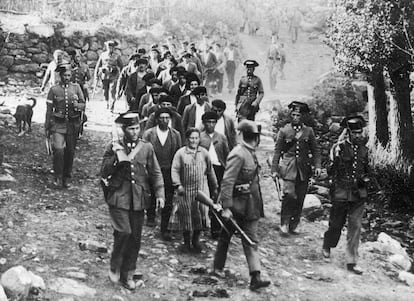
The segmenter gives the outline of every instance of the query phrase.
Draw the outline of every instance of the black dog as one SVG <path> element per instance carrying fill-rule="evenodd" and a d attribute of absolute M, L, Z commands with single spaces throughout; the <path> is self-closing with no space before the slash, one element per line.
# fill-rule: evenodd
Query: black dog
<path fill-rule="evenodd" d="M 28 127 L 28 131 L 31 132 L 31 124 L 33 113 L 33 109 L 37 102 L 35 98 L 34 97 L 30 97 L 26 99 L 32 101 L 32 104 L 26 104 L 28 103 L 18 105 L 16 109 L 16 113 L 14 115 L 19 132 L 19 135 L 22 135 L 26 128 L 26 123 Z M 23 128 L 23 133 L 22 131 Z"/>

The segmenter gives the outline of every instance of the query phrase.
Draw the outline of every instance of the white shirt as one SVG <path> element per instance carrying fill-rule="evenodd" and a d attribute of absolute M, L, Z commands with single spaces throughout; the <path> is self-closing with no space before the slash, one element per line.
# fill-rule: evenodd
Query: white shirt
<path fill-rule="evenodd" d="M 205 104 L 201 105 L 200 105 L 197 103 L 195 103 L 196 108 L 195 125 L 196 128 L 201 128 L 202 124 L 202 116 L 205 112 Z"/>
<path fill-rule="evenodd" d="M 159 126 L 156 127 L 157 136 L 162 146 L 164 146 L 164 144 L 165 144 L 168 137 L 169 130 L 163 131 L 159 128 Z"/>
<path fill-rule="evenodd" d="M 217 155 L 212 139 L 210 145 L 209 150 L 209 154 L 211 161 L 212 164 L 217 166 L 221 166 L 220 162 Z M 208 135 L 212 138 L 213 138 L 214 133 Z"/>
<path fill-rule="evenodd" d="M 190 96 L 190 100 L 191 104 L 192 104 L 196 103 L 197 99 L 195 95 L 191 94 Z"/>
<path fill-rule="evenodd" d="M 225 136 L 225 128 L 224 119 L 222 116 L 221 118 L 217 120 L 217 125 L 216 123 L 215 131 Z"/>

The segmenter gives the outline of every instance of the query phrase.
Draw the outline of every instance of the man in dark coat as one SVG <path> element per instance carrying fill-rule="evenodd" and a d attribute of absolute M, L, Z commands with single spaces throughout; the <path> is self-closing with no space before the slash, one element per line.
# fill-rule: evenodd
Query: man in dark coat
<path fill-rule="evenodd" d="M 180 97 L 186 94 L 187 94 L 188 90 L 186 79 L 186 72 L 184 67 L 180 66 L 179 65 L 177 74 L 178 76 L 178 82 L 172 86 L 171 86 L 169 95 L 173 98 L 174 102 L 173 104 L 176 108 Z"/>
<path fill-rule="evenodd" d="M 156 76 L 152 73 L 148 73 L 146 69 L 149 62 L 144 58 L 138 58 L 136 64 L 138 69 L 130 75 L 127 80 L 126 90 L 125 92 L 128 99 L 130 99 L 130 110 L 135 110 L 138 108 L 140 99 L 143 94 L 147 92 L 146 88 L 146 84 L 150 79 Z"/>
<path fill-rule="evenodd" d="M 300 220 L 304 199 L 306 195 L 308 187 L 308 181 L 312 174 L 311 164 L 315 164 L 315 174 L 318 178 L 321 172 L 321 160 L 320 147 L 317 142 L 313 129 L 303 124 L 303 115 L 309 112 L 307 104 L 295 101 L 288 106 L 291 110 L 291 122 L 279 130 L 275 146 L 275 153 L 273 159 L 271 170 L 272 176 L 276 182 L 282 179 L 282 190 L 281 223 L 280 230 L 283 237 L 289 234 L 299 234 L 296 230 Z"/>
<path fill-rule="evenodd" d="M 161 214 L 161 235 L 162 239 L 168 241 L 172 239 L 168 230 L 168 225 L 173 204 L 172 203 L 174 190 L 172 185 L 171 174 L 171 166 L 173 158 L 176 152 L 181 146 L 181 134 L 176 130 L 170 127 L 169 125 L 172 115 L 171 109 L 163 107 L 159 109 L 154 113 L 157 120 L 157 125 L 145 131 L 143 139 L 149 142 L 153 145 L 155 153 L 159 162 L 163 176 L 166 201 Z M 152 201 L 155 205 L 155 200 Z"/>
<path fill-rule="evenodd" d="M 72 75 L 71 82 L 79 84 L 82 90 L 84 97 L 85 101 L 89 101 L 89 97 L 87 88 L 87 83 L 90 81 L 91 77 L 90 71 L 88 65 L 83 62 L 82 61 L 82 56 L 79 50 L 75 50 L 69 51 L 68 50 L 68 54 L 72 57 Z"/>
<path fill-rule="evenodd" d="M 235 145 L 237 144 L 236 140 L 236 136 L 237 136 L 233 119 L 225 113 L 226 108 L 226 104 L 222 99 L 217 99 L 212 101 L 212 111 L 216 112 L 218 116 L 217 125 L 216 123 L 215 131 L 226 136 L 229 145 L 229 149 L 232 150 Z"/>
<path fill-rule="evenodd" d="M 187 73 L 187 77 L 186 81 L 188 88 L 187 88 L 190 93 L 188 93 L 180 97 L 177 106 L 177 112 L 181 115 L 182 115 L 185 109 L 185 107 L 196 102 L 196 97 L 193 93 L 195 88 L 199 86 L 200 86 L 200 81 L 197 76 L 193 73 Z"/>
<path fill-rule="evenodd" d="M 269 281 L 263 281 L 260 276 L 261 267 L 259 257 L 257 231 L 259 218 L 264 216 L 263 207 L 263 202 L 260 189 L 259 178 L 259 170 L 260 166 L 255 153 L 260 141 L 260 128 L 254 121 L 244 120 L 239 123 L 238 128 L 242 133 L 243 139 L 230 153 L 227 159 L 225 170 L 217 203 L 221 203 L 223 208 L 222 215 L 223 219 L 228 219 L 233 216 L 238 224 L 256 245 L 252 246 L 242 239 L 243 248 L 247 261 L 251 278 L 250 287 L 251 291 L 271 285 Z M 214 271 L 217 275 L 222 276 L 227 256 L 228 249 L 232 235 L 235 231 L 231 224 L 225 223 L 229 233 L 224 230 L 221 231 L 214 259 Z"/>
<path fill-rule="evenodd" d="M 144 211 L 150 206 L 150 189 L 154 191 L 158 207 L 164 208 L 164 183 L 161 170 L 152 144 L 139 139 L 140 126 L 138 113 L 127 112 L 118 117 L 115 122 L 122 125 L 123 138 L 113 137 L 113 141 L 108 145 L 104 154 L 101 170 L 102 183 L 106 202 L 109 206 L 109 211 L 114 232 L 114 243 L 113 250 L 111 255 L 109 277 L 112 282 L 116 283 L 120 281 L 122 285 L 131 290 L 135 289 L 136 283 L 132 280 L 141 243 L 141 236 L 144 217 Z"/>
<path fill-rule="evenodd" d="M 129 61 L 128 65 L 124 67 L 121 71 L 117 84 L 116 93 L 117 98 L 121 97 L 125 94 L 126 99 L 129 106 L 130 106 L 131 98 L 133 97 L 131 93 L 126 94 L 128 80 L 129 76 L 135 72 L 137 67 L 136 65 L 138 60 L 141 54 L 135 53 L 129 57 Z"/>
<path fill-rule="evenodd" d="M 324 233 L 323 254 L 325 258 L 330 258 L 330 249 L 336 247 L 340 238 L 342 230 L 347 219 L 348 220 L 347 231 L 347 242 L 346 253 L 347 269 L 352 272 L 359 275 L 362 274 L 362 270 L 356 265 L 362 224 L 362 218 L 364 210 L 364 204 L 367 199 L 367 185 L 369 181 L 368 175 L 369 171 L 368 148 L 364 145 L 363 128 L 365 125 L 365 120 L 359 116 L 353 116 L 344 119 L 341 124 L 346 130 L 349 138 L 345 140 L 339 141 L 332 147 L 330 154 L 330 159 L 331 163 L 329 167 L 328 172 L 332 179 L 331 195 L 332 201 L 329 224 L 329 229 Z"/>
<path fill-rule="evenodd" d="M 254 120 L 255 116 L 259 109 L 259 107 L 264 95 L 264 91 L 262 82 L 260 78 L 254 74 L 255 68 L 260 65 L 254 60 L 246 60 L 244 63 L 246 70 L 247 74 L 241 78 L 239 83 L 235 101 L 236 111 L 236 115 L 238 120 L 245 119 Z"/>
<path fill-rule="evenodd" d="M 211 110 L 211 108 L 208 102 L 207 90 L 204 86 L 200 86 L 195 88 L 193 92 L 197 99 L 196 102 L 190 105 L 186 106 L 182 117 L 183 129 L 187 129 L 191 127 L 202 128 L 202 120 L 201 118 L 204 113 Z"/>
<path fill-rule="evenodd" d="M 226 160 L 229 153 L 229 148 L 227 138 L 223 135 L 215 131 L 215 128 L 217 123 L 218 115 L 214 111 L 210 111 L 203 114 L 202 119 L 203 123 L 204 131 L 201 132 L 200 139 L 200 146 L 206 148 L 208 151 L 210 156 L 211 162 L 213 166 L 219 187 L 222 180 L 226 164 Z M 217 220 L 212 213 L 210 213 L 211 223 L 211 234 L 213 239 L 217 239 L 221 230 L 221 226 Z"/>

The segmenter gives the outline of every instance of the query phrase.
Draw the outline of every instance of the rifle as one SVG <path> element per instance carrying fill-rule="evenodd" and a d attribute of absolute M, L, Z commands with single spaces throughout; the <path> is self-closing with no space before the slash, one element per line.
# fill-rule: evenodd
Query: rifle
<path fill-rule="evenodd" d="M 196 200 L 212 209 L 213 214 L 216 216 L 220 224 L 227 233 L 229 233 L 228 229 L 224 226 L 223 218 L 222 218 L 220 213 L 222 210 L 222 208 L 219 210 L 216 209 L 217 205 L 215 204 L 214 204 L 213 200 L 206 195 L 206 194 L 199 190 L 198 189 Z M 248 235 L 242 230 L 235 220 L 231 217 L 229 220 L 230 223 L 242 237 L 248 244 L 248 245 L 253 247 L 256 246 L 256 243 L 252 241 Z"/>
<path fill-rule="evenodd" d="M 272 176 L 273 181 L 274 181 L 278 197 L 279 201 L 281 201 L 282 193 L 281 186 L 279 180 L 279 178 L 278 177 L 274 178 Z M 266 160 L 269 167 L 270 169 L 272 166 L 271 159 L 270 157 Z"/>

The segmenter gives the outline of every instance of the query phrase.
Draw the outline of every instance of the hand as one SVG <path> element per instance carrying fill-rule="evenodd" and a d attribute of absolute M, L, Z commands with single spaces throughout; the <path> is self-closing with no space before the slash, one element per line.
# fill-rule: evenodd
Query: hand
<path fill-rule="evenodd" d="M 112 145 L 112 149 L 115 153 L 120 150 L 122 150 L 125 148 L 118 142 L 113 142 Z"/>
<path fill-rule="evenodd" d="M 212 206 L 214 210 L 216 210 L 218 212 L 222 211 L 223 209 L 221 204 L 217 203 L 218 204 L 213 204 L 213 206 Z"/>
<path fill-rule="evenodd" d="M 230 209 L 229 208 L 225 208 L 222 212 L 221 214 L 224 219 L 226 220 L 231 218 L 232 217 L 232 213 Z"/>
<path fill-rule="evenodd" d="M 165 202 L 163 198 L 156 198 L 156 205 L 158 209 L 160 209 L 164 208 Z"/>
<path fill-rule="evenodd" d="M 259 103 L 257 101 L 253 101 L 251 104 L 251 106 L 255 107 L 259 106 Z"/>
<path fill-rule="evenodd" d="M 315 171 L 315 176 L 318 178 L 321 176 L 322 172 L 321 168 L 316 168 Z"/>
<path fill-rule="evenodd" d="M 279 178 L 280 178 L 280 174 L 277 172 L 272 172 L 271 175 L 271 177 L 275 180 Z"/>
<path fill-rule="evenodd" d="M 184 189 L 182 185 L 179 185 L 177 189 L 177 191 L 178 195 L 183 196 L 184 194 Z"/>

